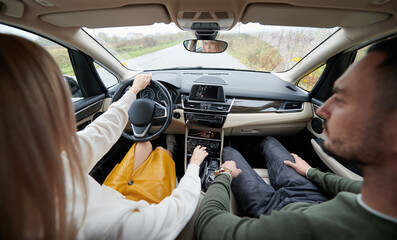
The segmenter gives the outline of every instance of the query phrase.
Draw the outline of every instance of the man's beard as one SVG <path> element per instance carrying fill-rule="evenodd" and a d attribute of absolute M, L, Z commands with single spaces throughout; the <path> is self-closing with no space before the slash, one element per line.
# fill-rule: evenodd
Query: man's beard
<path fill-rule="evenodd" d="M 343 165 L 348 164 L 352 164 L 356 166 L 361 169 L 362 169 L 363 166 L 368 165 L 356 157 L 351 157 L 347 158 L 339 155 L 337 154 L 333 151 L 328 148 L 327 148 L 325 144 L 322 144 L 321 146 L 324 152 L 335 159 L 340 163 Z"/>
<path fill-rule="evenodd" d="M 362 168 L 362 167 L 367 164 L 362 161 L 356 156 L 352 156 L 348 157 L 339 155 L 334 151 L 330 149 L 330 148 L 326 146 L 325 141 L 324 142 L 322 145 L 321 143 L 321 147 L 325 153 L 337 160 L 338 162 L 342 164 L 344 163 L 353 164 L 360 168 Z M 329 133 L 330 134 L 327 127 L 326 120 L 324 120 L 324 122 L 323 126 L 328 134 L 328 136 L 330 136 Z M 344 144 L 342 140 L 337 139 L 340 144 Z M 330 139 L 327 141 L 331 141 L 330 138 L 331 137 L 327 138 Z"/>

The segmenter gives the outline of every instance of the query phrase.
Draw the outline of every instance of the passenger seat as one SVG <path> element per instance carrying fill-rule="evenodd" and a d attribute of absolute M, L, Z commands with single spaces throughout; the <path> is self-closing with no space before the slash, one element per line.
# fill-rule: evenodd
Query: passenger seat
<path fill-rule="evenodd" d="M 270 180 L 268 174 L 268 170 L 266 169 L 258 168 L 254 168 L 254 169 L 257 173 L 266 183 L 270 185 Z"/>

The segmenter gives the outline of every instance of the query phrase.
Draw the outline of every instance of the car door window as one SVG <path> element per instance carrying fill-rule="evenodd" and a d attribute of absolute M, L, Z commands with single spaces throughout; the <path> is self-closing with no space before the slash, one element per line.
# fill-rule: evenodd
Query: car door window
<path fill-rule="evenodd" d="M 118 82 L 118 78 L 113 74 L 111 72 L 104 68 L 100 65 L 95 62 L 94 61 L 94 65 L 96 69 L 99 76 L 106 88 L 109 88 L 117 84 Z"/>
<path fill-rule="evenodd" d="M 376 43 L 371 43 L 373 44 L 368 45 L 357 50 L 356 49 L 356 54 L 352 63 L 353 63 L 360 60 L 361 59 L 365 56 L 368 50 L 371 46 L 375 44 Z"/>
<path fill-rule="evenodd" d="M 75 74 L 71 61 L 69 56 L 68 49 L 54 42 L 42 37 L 32 33 L 6 25 L 0 24 L 0 32 L 3 33 L 16 35 L 27 39 L 32 41 L 41 46 L 49 52 L 55 60 L 61 70 L 65 81 L 69 87 L 71 91 L 72 97 L 72 101 L 75 102 L 84 99 L 84 93 L 80 87 Z"/>
<path fill-rule="evenodd" d="M 320 78 L 325 68 L 326 64 L 323 64 L 323 65 L 319 67 L 299 80 L 297 86 L 305 90 L 310 92 L 316 84 Z"/>

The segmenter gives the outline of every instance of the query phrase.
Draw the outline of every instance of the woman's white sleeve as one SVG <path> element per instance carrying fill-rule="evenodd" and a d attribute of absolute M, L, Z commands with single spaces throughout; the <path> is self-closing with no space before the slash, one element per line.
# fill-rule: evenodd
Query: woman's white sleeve
<path fill-rule="evenodd" d="M 116 102 L 110 105 L 109 109 L 86 127 L 86 128 L 81 131 L 77 132 L 78 139 L 81 150 L 81 156 L 83 163 L 84 170 L 87 172 L 91 170 L 94 165 L 106 154 L 119 138 L 128 121 L 128 110 L 134 100 L 136 99 L 136 95 L 129 91 L 125 95 Z"/>
<path fill-rule="evenodd" d="M 139 231 L 140 233 L 139 239 L 175 239 L 191 218 L 197 206 L 199 200 L 201 189 L 201 182 L 199 176 L 199 168 L 197 165 L 191 164 L 188 168 L 185 175 L 181 180 L 177 188 L 172 192 L 171 196 L 164 199 L 158 204 L 152 204 L 145 208 L 141 208 L 138 213 L 134 212 L 134 213 L 126 216 L 123 232 L 127 236 L 128 236 Z M 133 224 L 133 228 L 129 227 Z"/>
<path fill-rule="evenodd" d="M 176 189 L 173 190 L 170 196 L 165 198 L 158 204 L 149 204 L 145 201 L 140 201 L 136 202 L 126 199 L 120 199 L 88 210 L 85 220 L 84 226 L 80 229 L 78 239 L 94 239 L 98 238 L 105 239 L 162 239 L 175 239 L 183 229 L 192 216 L 197 206 L 200 197 L 201 187 L 201 182 L 199 176 L 199 166 L 191 164 Z"/>

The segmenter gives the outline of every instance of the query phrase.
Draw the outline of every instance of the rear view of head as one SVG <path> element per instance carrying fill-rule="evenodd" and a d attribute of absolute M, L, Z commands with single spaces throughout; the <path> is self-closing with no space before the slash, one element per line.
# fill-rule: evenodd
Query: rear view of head
<path fill-rule="evenodd" d="M 66 212 L 65 181 L 64 167 L 70 168 L 76 182 L 82 180 L 82 173 L 79 161 L 78 151 L 73 144 L 76 139 L 75 121 L 70 93 L 63 80 L 62 75 L 56 63 L 46 51 L 34 43 L 16 36 L 0 34 L 0 117 L 0 190 L 2 194 L 0 201 L 0 214 L 1 218 L 0 231 L 0 238 L 27 238 L 56 239 L 73 238 L 75 233 L 73 224 L 67 223 Z M 61 152 L 65 152 L 69 162 L 62 163 Z"/>

